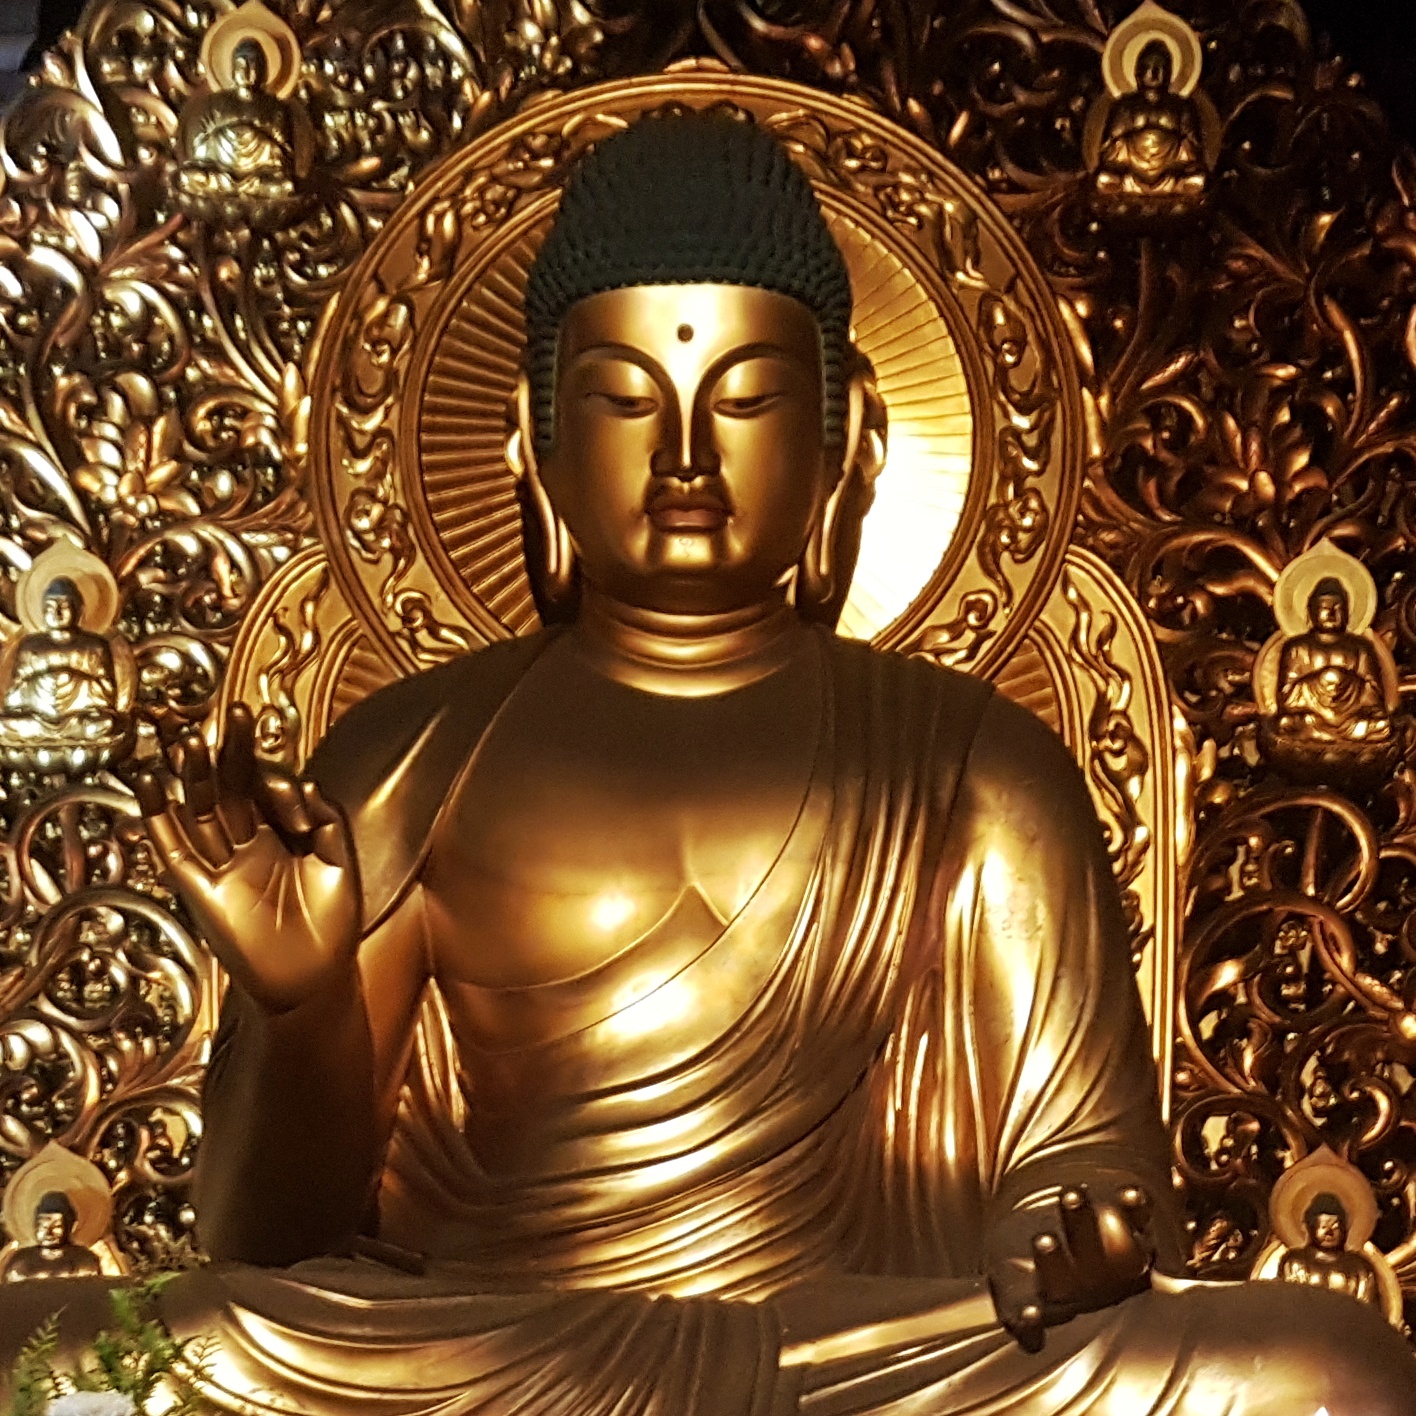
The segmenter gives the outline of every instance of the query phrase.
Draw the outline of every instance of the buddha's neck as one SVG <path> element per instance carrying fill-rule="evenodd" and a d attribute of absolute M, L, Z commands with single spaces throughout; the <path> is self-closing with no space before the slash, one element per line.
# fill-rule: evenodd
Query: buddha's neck
<path fill-rule="evenodd" d="M 668 696 L 702 697 L 742 688 L 775 672 L 804 647 L 810 633 L 793 608 L 780 598 L 726 613 L 713 615 L 666 614 L 630 606 L 586 587 L 570 640 L 578 653 L 603 675 L 640 690 Z"/>

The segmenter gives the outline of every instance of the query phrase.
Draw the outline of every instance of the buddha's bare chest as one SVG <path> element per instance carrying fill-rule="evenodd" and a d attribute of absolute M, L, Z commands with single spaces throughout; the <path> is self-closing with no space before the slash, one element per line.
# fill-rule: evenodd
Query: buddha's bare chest
<path fill-rule="evenodd" d="M 708 931 L 737 915 L 771 869 L 797 820 L 810 780 L 820 730 L 821 689 L 814 661 L 789 666 L 764 682 L 711 699 L 676 699 L 643 693 L 607 681 L 574 662 L 550 660 L 529 673 L 494 722 L 440 821 L 423 875 L 433 967 L 446 993 L 518 988 L 582 977 L 626 952 L 670 921 L 691 919 L 694 930 Z"/>

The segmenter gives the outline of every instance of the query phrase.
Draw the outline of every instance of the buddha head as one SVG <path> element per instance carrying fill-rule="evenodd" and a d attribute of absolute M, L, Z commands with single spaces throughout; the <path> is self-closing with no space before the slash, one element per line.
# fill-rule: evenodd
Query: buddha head
<path fill-rule="evenodd" d="M 263 88 L 267 74 L 266 56 L 261 44 L 253 39 L 246 39 L 236 45 L 231 58 L 231 74 L 233 86 L 241 97 L 248 98 Z"/>
<path fill-rule="evenodd" d="M 1348 624 L 1349 610 L 1347 593 L 1341 582 L 1334 577 L 1324 577 L 1315 586 L 1309 598 L 1307 607 L 1309 622 L 1313 629 L 1323 633 L 1340 634 L 1345 632 Z"/>
<path fill-rule="evenodd" d="M 647 118 L 600 143 L 570 175 L 556 220 L 532 268 L 526 295 L 528 343 L 511 457 L 519 471 L 531 573 L 543 619 L 572 616 L 580 584 L 636 609 L 679 615 L 721 614 L 789 595 L 807 617 L 834 620 L 848 587 L 871 483 L 883 456 L 884 415 L 868 367 L 849 343 L 851 292 L 846 267 L 806 178 L 779 142 L 754 124 L 722 114 L 677 113 Z"/>
<path fill-rule="evenodd" d="M 43 1195 L 36 1206 L 34 1218 L 35 1246 L 52 1249 L 61 1248 L 70 1243 L 77 1216 L 72 1204 L 63 1192 L 53 1191 Z"/>
<path fill-rule="evenodd" d="M 45 588 L 42 603 L 44 624 L 51 631 L 62 632 L 74 629 L 78 624 L 83 608 L 81 595 L 73 581 L 59 576 Z"/>
<path fill-rule="evenodd" d="M 1311 1247 L 1327 1252 L 1340 1252 L 1346 1247 L 1348 1224 L 1346 1211 L 1341 1199 L 1329 1192 L 1324 1192 L 1315 1197 L 1304 1212 L 1304 1223 Z"/>
<path fill-rule="evenodd" d="M 1161 95 L 1169 92 L 1173 71 L 1173 60 L 1168 46 L 1162 40 L 1153 40 L 1146 44 L 1136 61 L 1135 74 L 1138 89 L 1144 94 L 1151 96 Z"/>

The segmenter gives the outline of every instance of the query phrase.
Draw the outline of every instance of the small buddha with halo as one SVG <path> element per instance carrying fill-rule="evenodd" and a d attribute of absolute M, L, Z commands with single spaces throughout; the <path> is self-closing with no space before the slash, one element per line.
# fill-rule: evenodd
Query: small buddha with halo
<path fill-rule="evenodd" d="M 1320 1287 L 1339 1292 L 1366 1303 L 1377 1304 L 1380 1300 L 1377 1275 L 1370 1261 L 1362 1253 L 1348 1251 L 1348 1219 L 1344 1205 L 1336 1195 L 1324 1191 L 1313 1199 L 1302 1217 L 1308 1241 L 1303 1247 L 1287 1250 L 1280 1262 L 1277 1276 L 1281 1281 Z"/>
<path fill-rule="evenodd" d="M 5 1267 L 3 1277 L 6 1283 L 46 1278 L 96 1277 L 100 1272 L 100 1263 L 92 1250 L 74 1242 L 73 1235 L 77 1214 L 67 1195 L 60 1191 L 52 1191 L 43 1195 L 36 1206 L 33 1221 L 34 1243 L 21 1247 L 14 1252 Z"/>
<path fill-rule="evenodd" d="M 302 112 L 267 89 L 270 76 L 266 51 L 258 39 L 250 36 L 235 43 L 230 59 L 230 86 L 193 99 L 182 111 L 177 138 L 180 163 L 176 176 L 177 203 L 191 216 L 217 225 L 270 229 L 293 217 L 303 203 L 297 181 L 307 173 L 311 155 L 308 125 Z"/>
<path fill-rule="evenodd" d="M 0 758 L 13 764 L 43 771 L 89 771 L 111 759 L 127 741 L 129 721 L 119 704 L 120 690 L 113 651 L 107 639 L 82 628 L 84 601 L 79 587 L 69 577 L 58 576 L 45 585 L 42 596 L 43 627 L 23 637 L 15 647 L 0 703 Z"/>
<path fill-rule="evenodd" d="M 1158 1292 L 1181 1264 L 1165 1133 L 1118 892 L 1085 783 L 1059 740 L 983 681 L 841 639 L 832 630 L 879 458 L 880 400 L 850 344 L 850 280 L 808 180 L 776 138 L 745 119 L 689 112 L 644 118 L 579 160 L 528 279 L 526 358 L 509 457 L 520 478 L 529 568 L 546 628 L 405 679 L 342 716 L 298 780 L 256 762 L 250 712 L 232 709 L 215 763 L 199 737 L 182 741 L 172 775 L 141 777 L 138 796 L 165 871 L 232 976 L 207 1080 L 196 1192 L 200 1234 L 216 1263 L 169 1283 L 160 1302 L 177 1337 L 209 1336 L 204 1394 L 231 1410 L 572 1413 L 576 1416 L 762 1416 L 791 1411 L 1211 1416 L 1220 1390 L 1232 1416 L 1328 1409 L 1330 1416 L 1413 1416 L 1412 1358 L 1376 1313 L 1332 1294 L 1271 1283 Z"/>
<path fill-rule="evenodd" d="M 1382 743 L 1391 739 L 1393 727 L 1382 666 L 1370 641 L 1348 631 L 1349 603 L 1346 589 L 1337 577 L 1325 577 L 1315 586 L 1307 603 L 1309 630 L 1286 641 L 1279 661 L 1277 733 L 1320 742 Z"/>
<path fill-rule="evenodd" d="M 1169 46 L 1158 38 L 1146 44 L 1135 61 L 1135 90 L 1116 99 L 1107 117 L 1094 184 L 1097 201 L 1116 216 L 1175 216 L 1195 210 L 1204 198 L 1208 177 L 1196 105 L 1190 98 L 1172 91 L 1174 63 Z"/>
<path fill-rule="evenodd" d="M 1401 714 L 1396 671 L 1389 648 L 1370 627 L 1379 597 L 1368 568 L 1331 543 L 1324 541 L 1289 563 L 1274 586 L 1274 606 L 1280 629 L 1254 659 L 1254 689 L 1259 709 L 1259 743 L 1267 758 L 1297 780 L 1340 783 L 1351 788 L 1376 782 L 1394 768 L 1401 755 L 1409 721 Z"/>

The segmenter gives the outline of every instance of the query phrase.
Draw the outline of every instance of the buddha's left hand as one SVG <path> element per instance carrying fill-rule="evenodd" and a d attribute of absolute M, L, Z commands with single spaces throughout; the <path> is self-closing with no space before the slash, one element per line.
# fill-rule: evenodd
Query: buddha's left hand
<path fill-rule="evenodd" d="M 1040 1351 L 1046 1327 L 1115 1303 L 1147 1287 L 1155 1249 L 1149 1238 L 1150 1201 L 1142 1188 L 1126 1184 L 1109 1200 L 1096 1200 L 1085 1186 L 1064 1187 L 1054 1205 L 1016 1210 L 996 1226 L 990 1238 L 988 1278 L 999 1319 L 1027 1351 Z"/>

